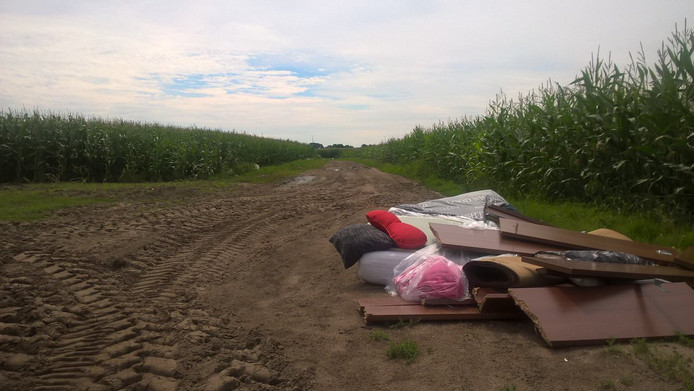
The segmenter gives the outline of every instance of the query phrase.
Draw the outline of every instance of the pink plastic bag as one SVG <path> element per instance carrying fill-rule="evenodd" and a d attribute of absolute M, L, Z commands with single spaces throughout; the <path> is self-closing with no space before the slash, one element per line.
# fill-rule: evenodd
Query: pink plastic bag
<path fill-rule="evenodd" d="M 394 277 L 393 281 L 397 294 L 405 300 L 416 301 L 423 299 L 430 299 L 445 298 L 459 300 L 466 297 L 466 281 L 463 276 L 462 270 L 462 266 L 455 263 L 440 255 L 431 255 L 414 263 L 400 274 Z"/>

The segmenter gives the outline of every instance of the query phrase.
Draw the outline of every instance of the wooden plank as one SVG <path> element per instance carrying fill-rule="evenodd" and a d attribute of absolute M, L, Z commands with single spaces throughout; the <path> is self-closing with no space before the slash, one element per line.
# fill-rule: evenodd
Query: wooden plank
<path fill-rule="evenodd" d="M 596 287 L 562 287 L 510 288 L 509 292 L 517 304 L 534 322 L 543 339 L 552 347 L 574 345 L 604 344 L 610 339 L 621 341 L 628 341 L 634 338 L 652 338 L 673 336 L 679 333 L 686 335 L 694 335 L 694 291 L 686 283 L 663 283 L 659 285 L 651 284 L 612 285 Z"/>
<path fill-rule="evenodd" d="M 498 319 L 511 319 L 525 316 L 522 312 L 516 311 L 504 312 L 500 310 L 482 313 L 475 303 L 474 299 L 469 302 L 472 304 L 462 305 L 421 305 L 417 303 L 403 300 L 398 297 L 389 297 L 358 299 L 357 302 L 360 311 L 363 315 L 366 322 L 383 322 L 405 320 L 436 321 L 471 320 Z"/>
<path fill-rule="evenodd" d="M 443 298 L 439 298 L 437 299 L 422 299 L 420 303 L 422 305 L 428 306 L 453 305 L 453 306 L 458 305 L 476 305 L 476 302 L 474 298 L 466 299 L 462 300 L 458 300 Z"/>
<path fill-rule="evenodd" d="M 473 298 L 464 300 L 442 299 L 423 299 L 420 301 L 407 301 L 397 296 L 378 296 L 380 297 L 365 298 L 361 298 L 357 300 L 358 307 L 361 308 L 368 306 L 414 306 L 425 305 L 430 306 L 453 305 L 475 305 L 476 303 Z"/>
<path fill-rule="evenodd" d="M 357 300 L 357 305 L 360 312 L 363 312 L 366 307 L 387 306 L 404 306 L 411 305 L 409 306 L 421 305 L 416 302 L 406 301 L 396 296 L 379 296 L 377 297 L 361 298 Z"/>
<path fill-rule="evenodd" d="M 472 320 L 507 319 L 510 317 L 505 313 L 481 313 L 477 306 L 423 306 L 385 306 L 365 307 L 364 312 L 364 318 L 366 322 L 379 322 L 404 320 L 435 321 Z"/>
<path fill-rule="evenodd" d="M 694 269 L 694 247 L 689 247 L 678 255 L 675 259 L 675 263 L 680 266 L 684 267 L 688 269 Z"/>
<path fill-rule="evenodd" d="M 501 218 L 500 223 L 500 229 L 503 237 L 517 239 L 549 245 L 575 249 L 590 249 L 619 251 L 632 254 L 663 264 L 674 264 L 675 256 L 679 254 L 678 250 L 674 248 L 596 235 L 541 225 L 521 221 L 517 221 Z"/>
<path fill-rule="evenodd" d="M 636 280 L 641 279 L 660 278 L 673 282 L 679 282 L 694 281 L 694 271 L 690 270 L 686 270 L 675 266 L 654 266 L 608 263 L 603 263 L 569 260 L 559 256 L 539 256 L 531 257 L 525 256 L 521 258 L 525 262 L 530 263 L 569 276 L 594 277 L 624 279 Z"/>
<path fill-rule="evenodd" d="M 443 247 L 456 248 L 476 252 L 491 254 L 503 254 L 510 253 L 522 255 L 532 255 L 540 251 L 558 251 L 565 250 L 565 248 L 518 240 L 503 238 L 498 230 L 478 229 L 470 229 L 455 225 L 430 223 L 431 229 Z"/>

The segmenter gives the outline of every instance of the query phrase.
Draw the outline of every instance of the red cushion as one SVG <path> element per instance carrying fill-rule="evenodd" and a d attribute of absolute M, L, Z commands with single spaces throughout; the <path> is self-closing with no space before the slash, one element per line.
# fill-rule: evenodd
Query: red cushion
<path fill-rule="evenodd" d="M 396 243 L 398 247 L 405 249 L 417 249 L 422 247 L 426 244 L 427 240 L 426 234 L 418 228 L 406 223 L 396 222 L 389 225 L 387 232 L 391 238 Z"/>
<path fill-rule="evenodd" d="M 406 249 L 417 249 L 422 247 L 426 244 L 427 240 L 426 234 L 419 229 L 409 224 L 402 223 L 397 216 L 390 212 L 382 210 L 375 210 L 367 213 L 367 220 L 375 227 L 387 233 L 391 237 L 398 247 Z"/>
<path fill-rule="evenodd" d="M 367 213 L 366 216 L 370 224 L 382 231 L 387 232 L 387 228 L 391 223 L 400 222 L 400 219 L 394 214 L 390 212 L 383 210 L 374 210 Z"/>

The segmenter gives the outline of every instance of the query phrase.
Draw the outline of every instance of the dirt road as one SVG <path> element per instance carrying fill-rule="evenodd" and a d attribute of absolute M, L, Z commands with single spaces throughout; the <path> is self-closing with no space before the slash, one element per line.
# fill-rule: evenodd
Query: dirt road
<path fill-rule="evenodd" d="M 350 162 L 331 162 L 325 167 L 281 183 L 265 185 L 244 185 L 222 194 L 159 190 L 154 196 L 171 202 L 149 204 L 126 199 L 116 204 L 67 209 L 42 222 L 0 225 L 0 388 L 7 390 L 206 390 L 403 390 L 600 389 L 611 380 L 617 389 L 678 389 L 677 384 L 665 381 L 632 356 L 599 348 L 548 349 L 527 320 L 474 322 L 433 322 L 396 327 L 364 325 L 354 299 L 385 294 L 381 288 L 359 282 L 355 268 L 345 270 L 328 237 L 346 225 L 363 222 L 369 210 L 441 197 L 407 180 Z M 371 338 L 373 329 L 381 330 L 393 343 L 407 339 L 417 342 L 422 353 L 412 364 L 387 358 L 388 342 Z"/>

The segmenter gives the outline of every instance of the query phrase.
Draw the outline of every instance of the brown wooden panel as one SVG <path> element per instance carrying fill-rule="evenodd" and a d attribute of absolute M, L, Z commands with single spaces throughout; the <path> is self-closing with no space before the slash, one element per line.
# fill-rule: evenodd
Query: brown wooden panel
<path fill-rule="evenodd" d="M 680 268 L 676 266 L 653 266 L 607 263 L 603 263 L 569 260 L 559 256 L 554 256 L 544 255 L 542 256 L 531 257 L 523 256 L 523 262 L 530 263 L 569 276 L 592 277 L 627 279 L 640 279 L 661 278 L 673 282 L 694 281 L 694 271 Z"/>
<path fill-rule="evenodd" d="M 694 335 L 694 291 L 686 283 L 664 283 L 659 286 L 655 284 L 640 284 L 614 285 L 595 287 L 564 287 L 510 288 L 509 292 L 519 306 L 534 322 L 543 339 L 551 346 L 602 344 L 611 339 L 628 341 L 635 338 L 667 337 L 681 333 L 685 335 Z"/>
<path fill-rule="evenodd" d="M 397 296 L 389 296 L 385 294 L 377 297 L 363 298 L 358 299 L 357 302 L 360 307 L 369 306 L 376 306 L 395 305 L 399 306 L 406 305 L 420 305 L 420 303 L 418 302 L 407 301 Z"/>
<path fill-rule="evenodd" d="M 415 302 L 405 301 L 397 297 L 385 297 L 378 299 L 359 299 L 357 302 L 366 322 L 382 322 L 406 320 L 442 321 L 465 320 L 504 319 L 511 319 L 521 317 L 525 317 L 524 313 L 516 309 L 508 312 L 498 311 L 484 313 L 480 312 L 479 308 L 475 305 L 473 300 L 471 305 L 463 305 L 447 306 L 449 305 L 427 306 L 421 305 Z"/>
<path fill-rule="evenodd" d="M 500 219 L 500 229 L 503 237 L 523 240 L 574 249 L 590 249 L 619 251 L 632 254 L 663 264 L 672 264 L 679 253 L 678 249 L 650 244 L 613 238 L 574 231 L 525 222 L 506 219 Z"/>
<path fill-rule="evenodd" d="M 420 303 L 422 305 L 431 306 L 435 306 L 448 305 L 446 306 L 455 305 L 476 305 L 476 301 L 473 298 L 461 300 L 457 300 L 444 298 L 438 298 L 436 299 L 422 299 Z"/>
<path fill-rule="evenodd" d="M 455 225 L 430 223 L 431 229 L 443 247 L 457 248 L 465 250 L 490 254 L 503 254 L 510 253 L 522 255 L 532 255 L 540 251 L 560 251 L 566 249 L 561 247 L 547 245 L 520 240 L 503 238 L 498 230 L 476 229 L 470 229 Z"/>
<path fill-rule="evenodd" d="M 366 322 L 377 322 L 407 320 L 434 321 L 473 320 L 506 319 L 517 317 L 515 314 L 511 316 L 507 313 L 481 313 L 477 306 L 420 306 L 415 307 L 413 306 L 385 306 L 365 307 L 364 312 L 364 318 Z"/>

